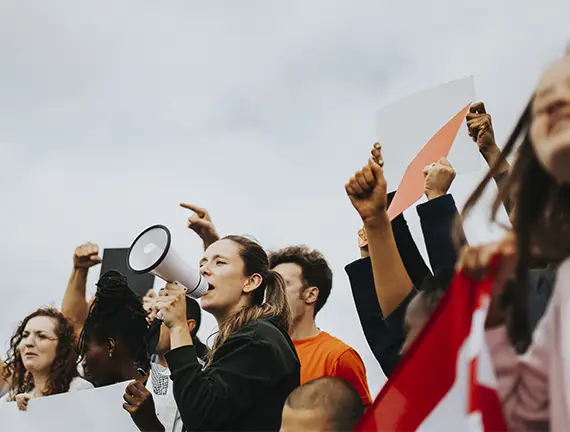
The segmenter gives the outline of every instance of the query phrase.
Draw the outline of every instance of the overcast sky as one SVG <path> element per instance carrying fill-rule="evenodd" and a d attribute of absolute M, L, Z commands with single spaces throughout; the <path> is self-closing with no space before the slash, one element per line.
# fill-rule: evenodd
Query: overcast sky
<path fill-rule="evenodd" d="M 102 247 L 126 247 L 141 228 L 160 222 L 172 228 L 175 246 L 196 263 L 202 251 L 199 239 L 185 228 L 186 211 L 177 207 L 181 200 L 208 207 L 220 232 L 251 234 L 269 249 L 303 242 L 324 252 L 335 273 L 333 294 L 318 318 L 318 325 L 356 348 L 365 360 L 371 390 L 376 394 L 384 378 L 363 337 L 343 267 L 359 256 L 356 237 L 359 221 L 344 192 L 344 182 L 366 161 L 371 144 L 376 140 L 375 111 L 387 103 L 419 90 L 471 74 L 475 77 L 476 98 L 484 100 L 493 118 L 498 141 L 503 143 L 545 66 L 561 54 L 569 37 L 570 2 L 566 0 L 506 0 L 410 2 L 337 0 L 262 1 L 43 1 L 1 0 L 0 5 L 0 199 L 2 222 L 2 313 L 0 317 L 0 347 L 4 349 L 17 321 L 39 306 L 52 303 L 59 307 L 70 271 L 74 247 L 86 241 L 98 242 Z M 482 170 L 457 177 L 451 192 L 461 204 L 482 175 Z M 490 239 L 484 208 L 467 225 L 471 241 Z M 405 213 L 419 246 L 424 249 L 414 209 Z M 213 330 L 215 322 L 209 315 L 202 327 L 203 339 Z M 99 269 L 90 273 L 88 291 L 93 292 Z"/>

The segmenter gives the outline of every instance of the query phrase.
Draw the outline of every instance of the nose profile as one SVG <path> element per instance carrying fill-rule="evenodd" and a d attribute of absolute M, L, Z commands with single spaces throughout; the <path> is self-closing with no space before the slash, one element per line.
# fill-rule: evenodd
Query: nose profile
<path fill-rule="evenodd" d="M 33 337 L 30 335 L 28 335 L 24 337 L 23 342 L 24 346 L 29 347 L 33 346 Z"/>
<path fill-rule="evenodd" d="M 206 263 L 207 264 L 202 265 L 199 270 L 201 275 L 204 276 L 211 274 L 209 267 L 210 266 Z"/>

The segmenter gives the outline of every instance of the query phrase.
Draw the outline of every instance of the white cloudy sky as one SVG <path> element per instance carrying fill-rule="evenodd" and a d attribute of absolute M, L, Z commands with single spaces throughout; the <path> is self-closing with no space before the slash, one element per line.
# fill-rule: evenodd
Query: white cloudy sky
<path fill-rule="evenodd" d="M 182 200 L 207 206 L 221 232 L 254 234 L 268 249 L 303 242 L 326 253 L 335 274 L 334 292 L 318 320 L 319 326 L 354 346 L 364 358 L 372 391 L 376 393 L 384 379 L 361 333 L 343 267 L 358 256 L 356 233 L 360 223 L 342 189 L 346 180 L 366 160 L 369 147 L 375 140 L 374 112 L 387 102 L 421 89 L 473 73 L 477 98 L 485 100 L 493 116 L 499 142 L 507 135 L 545 65 L 561 54 L 569 36 L 570 3 L 566 0 L 543 0 L 538 8 L 531 0 L 399 2 L 389 1 L 220 1 L 216 2 L 119 0 L 109 1 L 39 1 L 3 0 L 0 4 L 0 197 L 3 232 L 0 253 L 2 264 L 2 313 L 0 317 L 0 345 L 3 349 L 16 322 L 39 305 L 61 302 L 75 246 L 90 239 L 104 247 L 125 247 L 144 226 L 162 222 L 173 229 L 176 245 L 193 261 L 200 257 L 200 241 L 185 229 L 186 212 L 176 206 Z M 451 191 L 461 203 L 482 175 L 481 171 L 459 176 Z M 482 211 L 469 223 L 469 236 L 476 241 L 490 238 Z M 414 211 L 407 212 L 414 234 L 423 247 Z M 201 332 L 205 338 L 212 330 L 215 321 L 207 319 Z M 90 292 L 99 272 L 90 275 Z"/>

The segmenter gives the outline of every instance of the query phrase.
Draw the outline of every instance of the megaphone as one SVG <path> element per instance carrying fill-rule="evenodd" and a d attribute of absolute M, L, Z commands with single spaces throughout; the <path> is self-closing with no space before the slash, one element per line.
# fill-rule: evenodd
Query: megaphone
<path fill-rule="evenodd" d="M 209 285 L 199 272 L 195 270 L 182 259 L 171 246 L 171 234 L 168 228 L 162 225 L 153 225 L 140 233 L 131 244 L 127 257 L 127 265 L 133 273 L 138 274 L 151 273 L 169 283 L 176 283 L 184 288 L 188 297 L 198 299 L 208 291 Z"/>

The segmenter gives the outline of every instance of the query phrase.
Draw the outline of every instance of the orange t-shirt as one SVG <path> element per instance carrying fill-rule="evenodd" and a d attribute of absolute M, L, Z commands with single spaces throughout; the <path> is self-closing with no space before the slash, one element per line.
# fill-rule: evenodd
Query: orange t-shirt
<path fill-rule="evenodd" d="M 365 366 L 357 352 L 340 340 L 323 331 L 317 335 L 310 338 L 293 341 L 301 364 L 301 385 L 309 381 L 326 376 L 337 377 L 343 379 L 352 385 L 360 395 L 363 404 L 367 405 L 372 402 L 367 382 Z"/>

